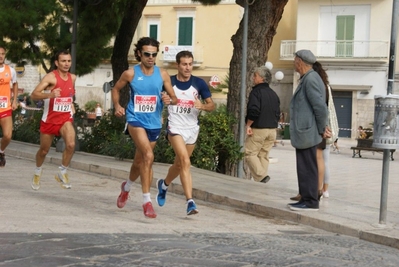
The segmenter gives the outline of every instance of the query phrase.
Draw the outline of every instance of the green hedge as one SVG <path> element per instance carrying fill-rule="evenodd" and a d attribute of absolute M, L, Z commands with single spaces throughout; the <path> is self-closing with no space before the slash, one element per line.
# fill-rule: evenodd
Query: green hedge
<path fill-rule="evenodd" d="M 200 132 L 195 149 L 191 158 L 192 165 L 199 168 L 224 173 L 240 160 L 243 156 L 231 130 L 231 126 L 236 120 L 227 112 L 225 104 L 211 112 L 201 115 L 200 120 Z M 89 127 L 85 123 L 85 112 L 75 105 L 76 112 L 75 115 L 75 125 L 77 136 L 81 151 L 97 154 L 112 156 L 120 160 L 127 159 L 133 159 L 135 151 L 135 146 L 130 137 L 123 132 L 125 125 L 125 118 L 118 118 L 109 111 L 98 121 Z M 35 111 L 24 119 L 15 119 L 14 123 L 13 138 L 15 140 L 37 144 L 40 142 L 40 136 L 39 129 L 42 111 Z M 155 157 L 155 162 L 168 163 L 173 163 L 175 155 L 174 151 L 165 137 L 165 125 L 163 125 L 161 135 L 155 147 L 154 153 Z M 13 113 L 13 118 L 17 118 L 18 110 Z M 57 143 L 58 138 L 53 141 L 53 147 Z M 164 120 L 166 123 L 166 113 Z"/>

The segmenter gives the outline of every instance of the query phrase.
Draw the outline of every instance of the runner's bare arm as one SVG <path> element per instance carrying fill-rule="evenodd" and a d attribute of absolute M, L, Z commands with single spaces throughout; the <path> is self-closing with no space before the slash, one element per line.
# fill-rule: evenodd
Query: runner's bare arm
<path fill-rule="evenodd" d="M 173 89 L 171 81 L 170 76 L 166 70 L 165 69 L 161 69 L 161 74 L 163 79 L 164 85 L 164 87 L 167 93 L 170 98 L 170 103 L 168 104 L 175 105 L 179 102 L 178 101 L 177 98 Z"/>
<path fill-rule="evenodd" d="M 71 74 L 73 85 L 74 89 L 75 87 L 75 82 L 77 77 L 75 76 L 77 75 Z M 73 103 L 72 108 L 72 115 L 74 115 L 76 113 L 75 106 Z"/>
<path fill-rule="evenodd" d="M 76 78 L 77 78 L 75 74 L 71 74 L 73 85 L 75 87 Z"/>
<path fill-rule="evenodd" d="M 213 111 L 215 109 L 215 105 L 211 97 L 204 99 L 204 103 L 197 98 L 196 97 L 195 103 L 195 107 L 200 110 L 209 111 Z"/>
<path fill-rule="evenodd" d="M 134 76 L 134 71 L 131 67 L 129 69 L 123 72 L 119 79 L 116 83 L 111 92 L 112 96 L 112 100 L 115 108 L 115 115 L 119 117 L 124 115 L 125 113 L 125 109 L 121 106 L 119 102 L 120 100 L 120 90 L 126 86 L 129 82 L 131 82 Z"/>
<path fill-rule="evenodd" d="M 49 73 L 44 76 L 44 77 L 36 87 L 32 93 L 31 94 L 31 99 L 35 101 L 44 99 L 51 98 L 59 97 L 61 89 L 59 88 L 53 89 L 56 83 L 56 79 L 54 74 L 53 73 Z M 49 89 L 52 91 L 48 93 L 43 92 L 44 90 L 48 90 Z"/>
<path fill-rule="evenodd" d="M 12 110 L 14 110 L 18 108 L 17 95 L 18 97 L 18 83 L 16 82 L 14 83 L 13 84 L 13 90 L 14 96 L 12 104 Z"/>

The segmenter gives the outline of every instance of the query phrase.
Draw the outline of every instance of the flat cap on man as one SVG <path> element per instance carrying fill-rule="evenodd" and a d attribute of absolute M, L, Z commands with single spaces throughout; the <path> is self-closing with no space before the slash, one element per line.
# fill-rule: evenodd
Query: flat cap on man
<path fill-rule="evenodd" d="M 293 54 L 296 56 L 300 58 L 306 63 L 310 65 L 313 65 L 317 60 L 313 53 L 309 50 L 307 50 L 303 49 L 305 50 L 300 50 Z"/>

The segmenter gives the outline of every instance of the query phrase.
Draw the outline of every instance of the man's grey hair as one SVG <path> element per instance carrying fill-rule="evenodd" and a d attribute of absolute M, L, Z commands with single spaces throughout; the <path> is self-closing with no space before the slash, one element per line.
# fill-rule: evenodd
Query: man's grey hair
<path fill-rule="evenodd" d="M 270 83 L 272 79 L 272 75 L 269 69 L 265 66 L 262 66 L 255 68 L 253 73 L 258 73 L 258 75 L 262 78 L 265 83 Z"/>

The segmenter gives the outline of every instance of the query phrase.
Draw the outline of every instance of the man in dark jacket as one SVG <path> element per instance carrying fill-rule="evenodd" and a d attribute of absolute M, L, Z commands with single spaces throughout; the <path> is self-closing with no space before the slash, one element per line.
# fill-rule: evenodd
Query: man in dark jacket
<path fill-rule="evenodd" d="M 268 175 L 269 157 L 269 153 L 276 139 L 276 127 L 277 129 L 280 113 L 280 100 L 277 94 L 269 87 L 269 83 L 271 80 L 271 72 L 264 66 L 255 69 L 252 77 L 254 86 L 249 96 L 247 107 L 246 126 L 246 131 L 247 137 L 245 141 L 245 159 L 253 179 L 258 182 L 266 183 L 271 179 Z"/>

